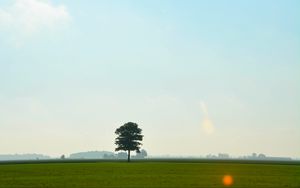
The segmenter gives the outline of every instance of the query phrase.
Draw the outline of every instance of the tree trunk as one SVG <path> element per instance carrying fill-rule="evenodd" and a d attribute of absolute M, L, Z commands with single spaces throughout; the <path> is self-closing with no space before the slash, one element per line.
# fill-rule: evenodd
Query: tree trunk
<path fill-rule="evenodd" d="M 128 150 L 128 162 L 130 162 L 130 150 Z"/>

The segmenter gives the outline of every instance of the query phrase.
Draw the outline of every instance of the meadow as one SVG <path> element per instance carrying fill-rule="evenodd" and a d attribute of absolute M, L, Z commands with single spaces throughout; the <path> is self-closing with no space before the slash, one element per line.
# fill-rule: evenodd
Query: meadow
<path fill-rule="evenodd" d="M 186 188 L 195 188 L 203 187 L 207 188 L 214 187 L 226 187 L 223 183 L 223 177 L 227 175 L 231 176 L 233 180 L 232 184 L 227 187 L 251 187 L 276 188 L 289 187 L 300 188 L 300 164 L 280 163 L 250 163 L 238 162 L 186 161 L 157 161 L 134 161 L 130 163 L 114 161 L 103 161 L 75 162 L 71 161 L 61 162 L 21 162 L 20 164 L 12 163 L 0 163 L 0 188 L 45 187 L 49 188 L 68 187 L 72 188 L 85 187 L 107 187 L 148 188 L 152 187 L 159 188 L 161 187 L 166 188 L 168 187 L 173 188 L 179 187 Z"/>

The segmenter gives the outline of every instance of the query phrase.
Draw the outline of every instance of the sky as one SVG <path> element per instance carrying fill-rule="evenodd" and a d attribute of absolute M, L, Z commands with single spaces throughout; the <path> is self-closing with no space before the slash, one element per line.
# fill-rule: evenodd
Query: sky
<path fill-rule="evenodd" d="M 240 156 L 254 153 L 263 153 L 269 156 L 287 156 L 300 158 L 300 2 L 296 0 L 253 0 L 249 1 L 227 0 L 198 1 L 160 0 L 143 1 L 125 0 L 92 0 L 88 1 L 70 0 L 0 0 L 0 154 L 17 153 L 41 153 L 53 156 L 67 155 L 73 152 L 103 150 L 114 151 L 115 129 L 127 122 L 136 122 L 144 133 L 143 147 L 151 155 L 204 156 L 208 154 L 228 153 L 233 156 Z"/>

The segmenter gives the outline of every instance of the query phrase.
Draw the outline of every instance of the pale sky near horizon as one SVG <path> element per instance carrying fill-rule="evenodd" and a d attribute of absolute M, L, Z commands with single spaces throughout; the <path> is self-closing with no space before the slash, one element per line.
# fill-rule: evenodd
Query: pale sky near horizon
<path fill-rule="evenodd" d="M 262 0 L 241 1 L 237 0 L 187 1 L 168 0 L 164 1 L 102 0 L 79 1 L 69 0 L 0 0 L 0 154 L 15 153 L 41 153 L 54 156 L 82 151 L 105 150 L 114 151 L 115 129 L 129 121 L 138 123 L 144 134 L 143 148 L 151 155 L 192 155 L 197 156 L 211 154 L 228 153 L 234 156 L 248 155 L 254 152 L 275 156 L 283 156 L 300 157 L 300 0 Z"/>

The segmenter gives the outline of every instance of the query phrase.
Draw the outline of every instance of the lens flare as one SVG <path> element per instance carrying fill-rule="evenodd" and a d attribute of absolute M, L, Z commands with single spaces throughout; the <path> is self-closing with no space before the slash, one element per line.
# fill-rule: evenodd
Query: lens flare
<path fill-rule="evenodd" d="M 231 175 L 225 175 L 223 178 L 223 184 L 226 186 L 231 186 L 233 183 L 233 179 Z"/>
<path fill-rule="evenodd" d="M 202 127 L 205 133 L 208 134 L 212 134 L 214 131 L 214 127 L 212 122 L 209 118 L 205 117 L 202 123 Z"/>
<path fill-rule="evenodd" d="M 202 126 L 203 131 L 208 135 L 212 134 L 213 132 L 214 134 L 214 125 L 212 121 L 209 116 L 206 104 L 203 102 L 200 103 L 203 115 Z"/>

